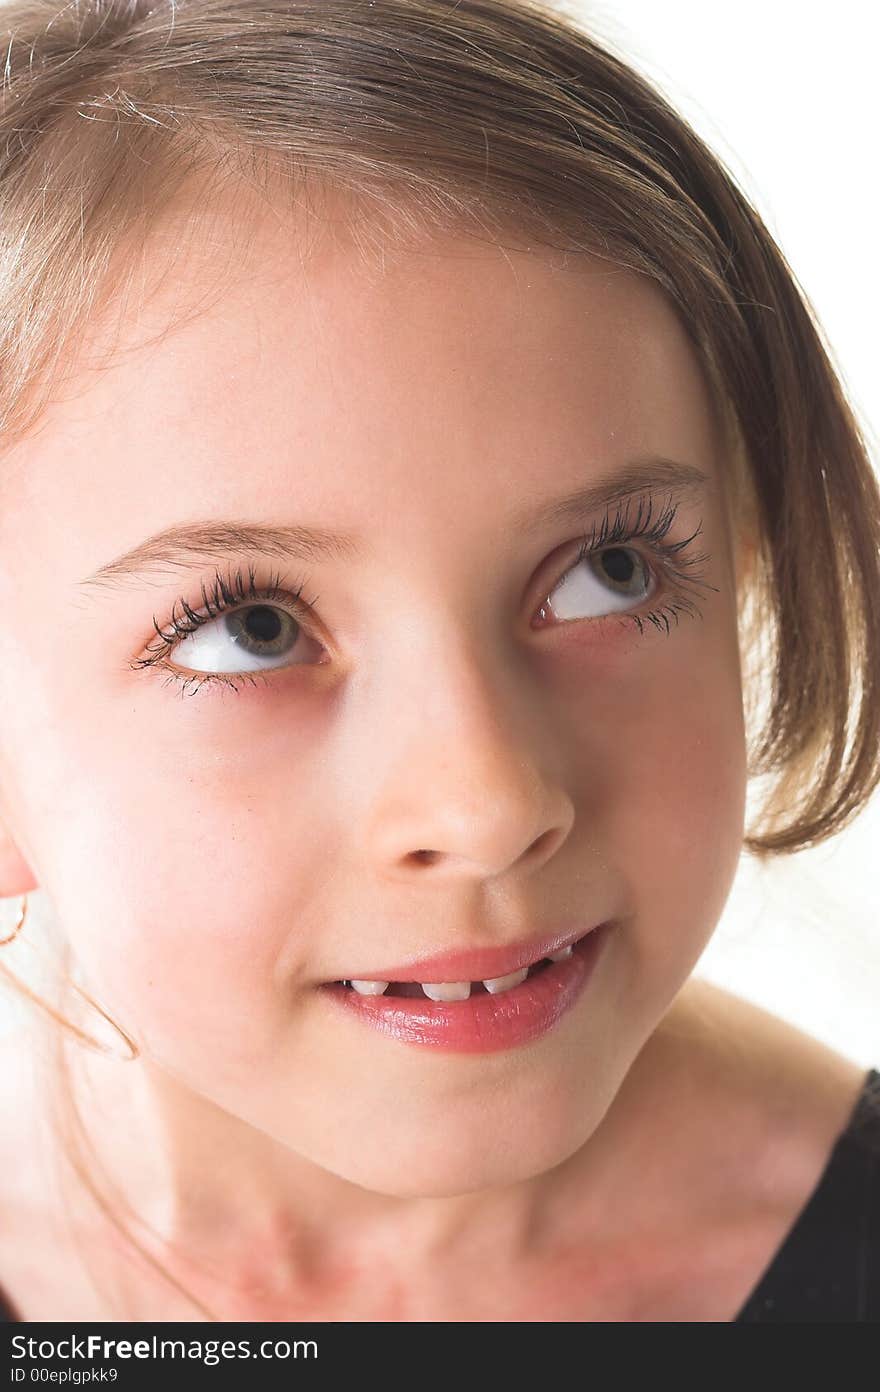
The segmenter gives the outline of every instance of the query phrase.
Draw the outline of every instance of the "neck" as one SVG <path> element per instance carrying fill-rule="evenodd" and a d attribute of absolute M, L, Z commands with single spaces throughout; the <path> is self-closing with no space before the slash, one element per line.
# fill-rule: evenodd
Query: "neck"
<path fill-rule="evenodd" d="M 80 1114 L 88 1144 L 82 1166 L 146 1251 L 149 1266 L 125 1276 L 130 1250 L 81 1188 L 77 1210 L 83 1231 L 91 1237 L 97 1220 L 117 1257 L 117 1284 L 129 1288 L 139 1309 L 145 1273 L 157 1265 L 201 1306 L 224 1320 L 289 1320 L 293 1311 L 331 1310 L 344 1319 L 368 1297 L 371 1309 L 399 1310 L 406 1293 L 431 1291 L 436 1304 L 442 1304 L 444 1287 L 460 1289 L 470 1271 L 478 1287 L 492 1273 L 530 1270 L 571 1244 L 576 1229 L 582 1251 L 606 1252 L 650 1219 L 653 1204 L 643 1173 L 644 1149 L 669 1131 L 669 1115 L 659 1098 L 667 1093 L 672 1051 L 683 1035 L 679 1010 L 669 1013 L 632 1064 L 600 1125 L 580 1148 L 549 1171 L 509 1185 L 446 1197 L 399 1197 L 366 1190 L 321 1167 L 193 1091 L 146 1058 L 120 1063 L 68 1045 L 69 1072 L 64 1092 Z M 400 1313 L 371 1314 L 365 1318 L 400 1318 Z"/>

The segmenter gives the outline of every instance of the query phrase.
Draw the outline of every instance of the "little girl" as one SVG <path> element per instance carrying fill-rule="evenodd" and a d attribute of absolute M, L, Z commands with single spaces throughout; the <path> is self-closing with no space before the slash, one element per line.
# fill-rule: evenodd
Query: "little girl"
<path fill-rule="evenodd" d="M 727 171 L 655 90 L 562 11 L 532 0 L 6 0 L 3 98 L 0 433 L 0 883 L 3 980 L 29 1007 L 3 1045 L 0 1280 L 11 1320 L 639 1321 L 876 1320 L 880 1315 L 877 1207 L 880 1075 L 691 974 L 722 914 L 743 851 L 766 860 L 833 838 L 865 807 L 880 777 L 880 489 L 850 407 L 782 253 Z M 759 819 L 745 826 L 746 789 L 765 779 Z M 52 963 L 38 990 L 33 961 Z"/>

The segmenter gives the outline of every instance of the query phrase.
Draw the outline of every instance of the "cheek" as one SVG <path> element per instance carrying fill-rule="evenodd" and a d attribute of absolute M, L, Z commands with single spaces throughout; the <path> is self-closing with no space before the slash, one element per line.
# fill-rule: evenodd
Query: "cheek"
<path fill-rule="evenodd" d="M 713 640 L 705 629 L 692 635 L 638 639 L 578 663 L 577 680 L 565 688 L 565 723 L 576 752 L 573 781 L 583 825 L 630 893 L 632 965 L 636 974 L 651 961 L 656 971 L 665 959 L 683 976 L 699 956 L 724 908 L 740 860 L 746 804 L 746 753 L 739 657 L 735 639 L 725 632 Z"/>
<path fill-rule="evenodd" d="M 289 772 L 299 759 L 288 727 L 285 758 L 260 758 L 259 720 L 248 723 L 252 740 L 221 739 L 204 725 L 200 741 L 181 738 L 171 719 L 138 719 L 134 726 L 109 711 L 104 721 L 53 723 L 64 739 L 50 734 L 19 776 L 33 807 L 51 808 L 51 818 L 39 817 L 40 880 L 74 947 L 80 980 L 155 1059 L 173 1060 L 175 1071 L 199 1069 L 209 1055 L 243 1077 L 268 1055 L 291 1020 L 290 997 L 300 976 L 314 974 L 315 943 L 306 936 L 316 876 L 315 803 L 304 768 L 295 780 Z"/>

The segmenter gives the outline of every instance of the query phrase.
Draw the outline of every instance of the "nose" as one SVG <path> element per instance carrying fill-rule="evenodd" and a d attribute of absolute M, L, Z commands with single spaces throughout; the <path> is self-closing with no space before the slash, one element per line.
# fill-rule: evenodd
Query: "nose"
<path fill-rule="evenodd" d="M 380 701 L 386 716 L 374 726 L 370 803 L 363 821 L 368 857 L 384 874 L 496 878 L 526 864 L 532 872 L 552 856 L 567 836 L 574 819 L 574 805 L 562 778 L 566 752 L 553 737 L 553 723 L 539 696 L 515 664 L 473 653 L 466 643 L 407 663 L 405 679 L 399 669 L 392 682 L 398 694 Z"/>

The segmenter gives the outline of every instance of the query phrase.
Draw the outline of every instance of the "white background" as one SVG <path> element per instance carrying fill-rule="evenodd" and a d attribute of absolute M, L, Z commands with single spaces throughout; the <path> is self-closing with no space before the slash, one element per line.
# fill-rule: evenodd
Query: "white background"
<path fill-rule="evenodd" d="M 877 124 L 874 102 L 876 55 L 873 8 L 858 0 L 840 0 L 833 6 L 742 0 L 733 8 L 689 0 L 620 0 L 602 5 L 569 0 L 600 40 L 605 40 L 656 83 L 720 155 L 757 206 L 786 255 L 823 326 L 835 360 L 866 430 L 877 468 L 876 422 L 880 419 L 875 363 L 879 297 L 877 288 Z M 876 798 L 858 821 L 827 846 L 784 859 L 762 872 L 745 856 L 720 925 L 695 971 L 788 1019 L 865 1066 L 880 1064 L 880 926 L 878 922 L 877 854 L 880 849 L 880 799 Z M 0 935 L 14 924 L 18 901 L 4 902 Z M 10 1029 L 19 1013 L 5 1007 L 0 989 L 0 1017 Z M 34 895 L 31 909 L 36 927 L 44 911 L 43 895 Z"/>

